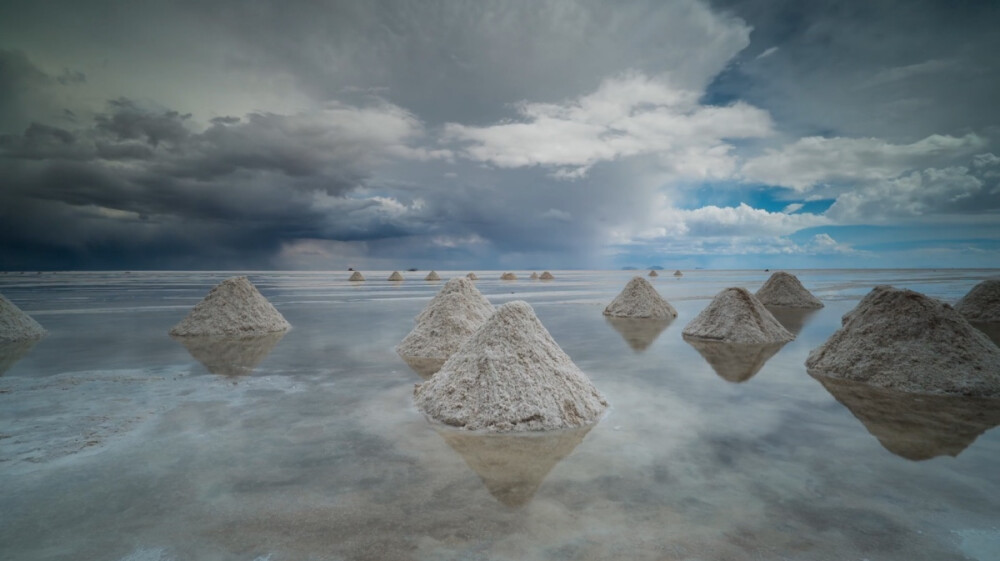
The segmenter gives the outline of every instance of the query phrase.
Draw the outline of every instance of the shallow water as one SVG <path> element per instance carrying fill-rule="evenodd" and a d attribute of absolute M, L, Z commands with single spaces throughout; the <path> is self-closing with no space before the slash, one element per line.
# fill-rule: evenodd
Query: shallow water
<path fill-rule="evenodd" d="M 799 338 L 777 350 L 750 350 L 747 357 L 692 347 L 680 332 L 717 291 L 728 286 L 759 287 L 769 274 L 759 271 L 686 271 L 684 277 L 660 276 L 653 284 L 680 312 L 675 322 L 649 328 L 608 323 L 600 312 L 635 272 L 554 272 L 557 280 L 501 282 L 498 272 L 480 272 L 477 284 L 493 303 L 527 299 L 551 334 L 612 403 L 609 412 L 592 430 L 511 440 L 452 434 L 427 422 L 411 403 L 412 386 L 422 380 L 392 350 L 442 283 L 419 280 L 427 273 L 411 273 L 404 283 L 387 283 L 388 272 L 366 272 L 366 283 L 347 283 L 347 273 L 260 272 L 249 277 L 295 327 L 282 338 L 244 347 L 186 347 L 166 333 L 215 284 L 231 272 L 0 274 L 0 291 L 50 330 L 36 346 L 0 355 L 0 558 L 16 560 L 282 560 L 805 559 L 993 560 L 1000 558 L 1000 430 L 989 428 L 995 408 L 967 418 L 968 407 L 892 404 L 890 416 L 859 408 L 857 393 L 832 394 L 804 371 L 805 356 L 839 326 L 840 317 L 876 284 L 891 283 L 952 302 L 994 271 L 797 271 L 827 307 L 804 317 L 782 317 Z M 237 369 L 218 364 L 248 357 Z M 441 272 L 445 279 L 468 271 Z"/>

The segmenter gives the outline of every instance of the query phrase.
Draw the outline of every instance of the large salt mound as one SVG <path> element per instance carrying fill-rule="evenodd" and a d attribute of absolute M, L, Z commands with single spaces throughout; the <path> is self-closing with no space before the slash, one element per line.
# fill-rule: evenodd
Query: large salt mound
<path fill-rule="evenodd" d="M 0 294 L 0 342 L 13 342 L 41 338 L 46 332 L 37 322 L 5 297 Z"/>
<path fill-rule="evenodd" d="M 682 332 L 683 336 L 722 341 L 732 343 L 755 344 L 780 343 L 793 340 L 795 336 L 785 329 L 778 321 L 753 295 L 743 288 L 727 288 L 717 294 L 709 305 L 685 327 Z"/>
<path fill-rule="evenodd" d="M 366 280 L 363 275 L 358 271 L 354 271 L 348 280 L 351 281 L 357 282 L 364 281 Z"/>
<path fill-rule="evenodd" d="M 540 280 L 553 280 L 554 276 L 548 271 L 544 271 L 539 277 Z"/>
<path fill-rule="evenodd" d="M 755 294 L 758 300 L 766 306 L 798 308 L 822 308 L 824 304 L 803 286 L 796 276 L 783 271 L 779 271 L 772 274 Z"/>
<path fill-rule="evenodd" d="M 953 307 L 970 322 L 989 323 L 1000 322 L 1000 279 L 989 279 L 978 284 Z"/>
<path fill-rule="evenodd" d="M 499 307 L 494 315 L 470 338 L 459 349 L 430 380 L 415 388 L 415 404 L 428 416 L 445 424 L 469 430 L 482 430 L 492 432 L 513 432 L 547 430 L 579 427 L 596 422 L 607 406 L 607 402 L 586 376 L 559 347 L 535 315 L 531 306 L 522 301 L 513 301 Z"/>
<path fill-rule="evenodd" d="M 604 310 L 604 315 L 616 317 L 662 319 L 673 318 L 677 316 L 676 310 L 664 299 L 660 295 L 648 281 L 641 277 L 636 276 L 628 283 L 622 291 Z"/>
<path fill-rule="evenodd" d="M 396 348 L 397 353 L 405 359 L 421 374 L 435 366 L 440 367 L 471 336 L 486 322 L 495 310 L 474 287 L 470 289 L 476 293 L 471 295 L 465 286 L 473 284 L 467 279 L 451 279 L 448 284 L 458 283 L 463 289 L 446 291 L 445 287 L 418 316 L 418 323 Z"/>
<path fill-rule="evenodd" d="M 425 278 L 424 280 L 429 281 L 437 281 L 441 280 L 441 278 L 437 272 L 432 270 Z"/>
<path fill-rule="evenodd" d="M 811 352 L 806 362 L 809 374 L 855 381 L 906 392 L 993 397 L 1000 397 L 1000 349 L 956 311 L 946 304 L 913 291 L 883 285 L 875 288 L 852 310 L 843 316 L 842 327 L 822 345 Z"/>
<path fill-rule="evenodd" d="M 216 335 L 243 336 L 253 336 L 288 330 L 291 326 L 245 276 L 228 278 L 212 289 L 204 299 L 194 307 L 188 315 L 169 332 L 172 336 Z"/>
<path fill-rule="evenodd" d="M 388 277 L 387 281 L 401 281 L 405 280 L 403 276 L 397 271 L 395 271 Z"/>
<path fill-rule="evenodd" d="M 508 272 L 501 274 L 501 280 L 517 280 L 517 276 L 514 273 Z"/>

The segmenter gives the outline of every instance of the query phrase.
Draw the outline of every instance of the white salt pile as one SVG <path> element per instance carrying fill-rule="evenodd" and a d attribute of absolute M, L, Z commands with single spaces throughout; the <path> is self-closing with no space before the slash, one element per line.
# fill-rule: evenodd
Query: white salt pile
<path fill-rule="evenodd" d="M 473 272 L 471 272 L 467 274 L 466 277 L 471 280 L 478 280 L 478 276 Z"/>
<path fill-rule="evenodd" d="M 793 340 L 795 336 L 785 329 L 771 313 L 745 288 L 727 288 L 720 292 L 704 310 L 686 326 L 682 333 L 684 336 L 722 341 L 731 343 L 754 344 L 781 343 Z"/>
<path fill-rule="evenodd" d="M 978 284 L 955 305 L 955 310 L 971 322 L 988 323 L 995 323 L 1000 322 L 1000 279 L 989 279 Z"/>
<path fill-rule="evenodd" d="M 639 318 L 662 319 L 673 318 L 677 316 L 676 310 L 664 299 L 660 295 L 648 281 L 641 277 L 636 276 L 629 282 L 621 292 L 605 309 L 603 313 L 607 316 L 629 318 Z"/>
<path fill-rule="evenodd" d="M 586 376 L 561 349 L 538 319 L 530 305 L 522 301 L 513 301 L 499 307 L 494 315 L 470 338 L 458 350 L 430 380 L 416 387 L 414 394 L 417 406 L 428 416 L 445 424 L 465 429 L 493 432 L 516 432 L 560 429 L 578 427 L 596 422 L 607 407 L 607 402 Z"/>
<path fill-rule="evenodd" d="M 683 274 L 680 270 L 676 270 L 673 274 L 673 276 L 678 277 L 684 276 L 683 275 Z"/>
<path fill-rule="evenodd" d="M 537 272 L 532 272 L 532 273 L 529 278 L 532 280 L 536 280 L 539 279 L 539 274 L 538 276 Z"/>
<path fill-rule="evenodd" d="M 46 332 L 36 321 L 0 293 L 0 342 L 13 342 L 37 339 L 43 336 Z"/>
<path fill-rule="evenodd" d="M 426 281 L 436 281 L 441 280 L 441 279 L 437 272 L 432 270 L 425 278 Z"/>
<path fill-rule="evenodd" d="M 554 276 L 548 271 L 544 271 L 540 276 L 540 280 L 553 280 Z"/>
<path fill-rule="evenodd" d="M 823 303 L 805 288 L 796 276 L 783 271 L 774 272 L 755 294 L 758 300 L 766 306 L 797 308 L 823 308 Z"/>
<path fill-rule="evenodd" d="M 501 275 L 501 280 L 517 280 L 517 278 L 515 274 L 510 272 L 505 273 Z"/>
<path fill-rule="evenodd" d="M 252 336 L 288 330 L 291 326 L 285 319 L 244 275 L 227 279 L 212 289 L 205 298 L 194 307 L 188 315 L 170 331 L 170 335 L 179 336 L 221 335 L 238 336 Z"/>
<path fill-rule="evenodd" d="M 387 281 L 401 281 L 405 280 L 403 276 L 397 271 L 395 271 L 388 277 Z"/>
<path fill-rule="evenodd" d="M 362 273 L 358 271 L 354 271 L 348 280 L 351 281 L 355 282 L 364 281 L 366 280 Z"/>
<path fill-rule="evenodd" d="M 429 374 L 441 367 L 448 358 L 458 350 L 460 346 L 480 328 L 494 312 L 494 308 L 476 288 L 470 280 L 465 278 L 456 278 L 448 281 L 422 312 L 416 317 L 416 325 L 397 347 L 395 351 L 421 374 Z"/>
<path fill-rule="evenodd" d="M 656 277 L 659 276 L 657 272 L 655 270 L 651 270 L 648 275 L 648 276 L 652 277 Z"/>
<path fill-rule="evenodd" d="M 842 327 L 822 345 L 811 352 L 805 364 L 810 374 L 867 383 L 871 385 L 906 392 L 992 397 L 1000 397 L 1000 349 L 949 305 L 916 292 L 882 285 L 875 288 L 851 311 L 842 317 Z"/>

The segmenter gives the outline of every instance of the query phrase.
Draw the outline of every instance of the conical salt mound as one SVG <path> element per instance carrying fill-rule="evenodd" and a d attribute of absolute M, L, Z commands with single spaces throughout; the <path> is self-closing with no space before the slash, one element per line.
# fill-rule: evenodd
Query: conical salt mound
<path fill-rule="evenodd" d="M 651 270 L 648 275 L 650 277 L 657 277 L 659 276 L 656 270 Z"/>
<path fill-rule="evenodd" d="M 508 272 L 501 274 L 501 280 L 517 280 L 517 276 L 514 273 Z"/>
<path fill-rule="evenodd" d="M 785 343 L 755 344 L 746 344 L 685 337 L 684 340 L 698 351 L 718 376 L 729 382 L 738 383 L 747 381 L 759 372 L 768 360 L 772 357 L 783 347 Z"/>
<path fill-rule="evenodd" d="M 14 342 L 41 338 L 47 332 L 32 318 L 5 297 L 0 294 L 0 342 Z"/>
<path fill-rule="evenodd" d="M 417 317 L 417 324 L 395 350 L 421 375 L 435 364 L 439 367 L 471 336 L 485 323 L 495 310 L 467 278 L 450 279 L 447 284 Z"/>
<path fill-rule="evenodd" d="M 175 336 L 222 335 L 247 337 L 288 330 L 291 326 L 245 276 L 228 278 L 212 289 L 204 299 L 193 308 L 186 318 L 176 325 L 169 333 Z"/>
<path fill-rule="evenodd" d="M 639 318 L 662 319 L 673 318 L 677 316 L 676 310 L 664 299 L 660 295 L 648 281 L 641 277 L 636 276 L 628 283 L 622 291 L 605 309 L 603 313 L 607 316 L 629 318 Z"/>
<path fill-rule="evenodd" d="M 1000 279 L 989 279 L 978 284 L 955 305 L 955 309 L 970 322 L 987 323 L 995 323 L 1000 322 Z"/>
<path fill-rule="evenodd" d="M 673 276 L 678 277 L 682 277 L 683 275 L 683 274 L 680 270 L 676 270 L 673 274 Z"/>
<path fill-rule="evenodd" d="M 284 336 L 286 332 L 276 332 L 252 337 L 204 336 L 176 337 L 194 359 L 198 360 L 210 373 L 228 376 L 239 376 L 251 374 Z"/>
<path fill-rule="evenodd" d="M 441 280 L 441 278 L 438 274 L 437 272 L 432 270 L 425 278 L 424 280 L 429 281 L 437 281 Z"/>
<path fill-rule="evenodd" d="M 823 303 L 805 288 L 796 276 L 783 271 L 779 271 L 772 274 L 755 294 L 758 300 L 766 306 L 796 308 L 823 308 Z"/>
<path fill-rule="evenodd" d="M 358 271 L 354 271 L 348 280 L 350 281 L 357 282 L 364 281 L 366 280 L 362 273 Z"/>
<path fill-rule="evenodd" d="M 607 407 L 607 402 L 586 376 L 559 347 L 525 301 L 513 301 L 499 307 L 494 315 L 470 338 L 458 350 L 431 379 L 414 389 L 416 405 L 428 416 L 445 424 L 469 430 L 480 430 L 492 432 L 513 432 L 547 430 L 581 427 L 596 422 Z"/>
<path fill-rule="evenodd" d="M 473 272 L 471 272 L 467 274 L 466 277 L 471 280 L 478 280 L 478 276 Z"/>
<path fill-rule="evenodd" d="M 949 305 L 916 292 L 882 285 L 875 288 L 851 311 L 843 316 L 842 327 L 822 345 L 811 352 L 805 364 L 810 374 L 867 383 L 871 385 L 905 392 L 992 397 L 1000 397 L 1000 349 Z"/>
<path fill-rule="evenodd" d="M 539 278 L 539 276 L 537 272 L 532 272 L 532 273 L 529 278 L 532 280 L 538 280 Z"/>
<path fill-rule="evenodd" d="M 405 280 L 403 276 L 397 271 L 395 271 L 388 277 L 387 281 L 401 281 Z"/>
<path fill-rule="evenodd" d="M 540 280 L 552 280 L 555 278 L 554 277 L 549 271 L 545 271 L 539 276 Z"/>
<path fill-rule="evenodd" d="M 745 288 L 727 288 L 720 292 L 704 310 L 686 326 L 682 333 L 684 336 L 735 343 L 752 344 L 783 343 L 793 340 L 795 336 L 785 329 L 771 313 Z"/>

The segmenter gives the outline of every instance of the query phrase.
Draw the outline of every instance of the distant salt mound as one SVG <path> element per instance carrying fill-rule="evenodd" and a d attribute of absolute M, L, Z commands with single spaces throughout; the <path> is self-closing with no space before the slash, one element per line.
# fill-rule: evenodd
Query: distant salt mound
<path fill-rule="evenodd" d="M 38 339 L 47 333 L 43 327 L 0 293 L 0 342 L 14 342 Z"/>
<path fill-rule="evenodd" d="M 540 280 L 553 280 L 554 276 L 548 271 L 544 271 L 540 276 Z"/>
<path fill-rule="evenodd" d="M 752 344 L 783 343 L 793 340 L 795 336 L 785 329 L 771 313 L 745 288 L 727 288 L 720 292 L 704 310 L 686 326 L 682 333 L 686 337 L 723 341 L 731 343 Z"/>
<path fill-rule="evenodd" d="M 441 279 L 437 272 L 432 270 L 425 278 L 426 281 L 437 281 L 441 280 Z"/>
<path fill-rule="evenodd" d="M 400 271 L 395 271 L 388 277 L 387 281 L 403 281 L 405 280 L 403 276 L 398 272 Z"/>
<path fill-rule="evenodd" d="M 223 335 L 234 336 L 252 336 L 285 331 L 292 327 L 285 319 L 256 288 L 245 276 L 228 278 L 213 288 L 203 300 L 194 307 L 188 315 L 170 331 L 170 335 L 179 336 Z"/>
<path fill-rule="evenodd" d="M 676 270 L 673 274 L 673 276 L 678 277 L 682 277 L 683 275 L 683 274 L 680 270 Z"/>
<path fill-rule="evenodd" d="M 772 274 L 769 278 L 755 294 L 758 300 L 766 306 L 796 308 L 822 308 L 824 304 L 803 286 L 796 276 L 783 271 L 778 271 Z"/>
<path fill-rule="evenodd" d="M 806 362 L 809 373 L 815 377 L 823 376 L 866 383 L 870 385 L 906 392 L 991 397 L 1000 397 L 1000 349 L 949 305 L 916 292 L 883 285 L 875 288 L 842 318 L 842 327 L 822 345 L 811 352 Z"/>
<path fill-rule="evenodd" d="M 508 272 L 501 274 L 501 280 L 517 280 L 517 276 L 514 273 Z"/>
<path fill-rule="evenodd" d="M 662 298 L 653 286 L 644 278 L 636 276 L 628 283 L 622 291 L 605 309 L 603 313 L 607 316 L 626 318 L 636 318 L 665 319 L 677 317 L 677 312 L 666 300 Z"/>
<path fill-rule="evenodd" d="M 530 305 L 522 301 L 513 301 L 499 307 L 494 315 L 470 338 L 458 350 L 430 380 L 416 387 L 414 394 L 417 407 L 430 417 L 445 424 L 469 430 L 496 432 L 538 431 L 579 427 L 596 422 L 607 407 L 607 402 L 586 376 L 561 349 L 538 319 Z"/>
<path fill-rule="evenodd" d="M 539 276 L 537 272 L 532 272 L 532 273 L 529 278 L 532 280 L 538 280 L 539 278 Z"/>
<path fill-rule="evenodd" d="M 357 282 L 364 281 L 366 280 L 362 273 L 358 271 L 354 271 L 348 280 L 350 281 Z"/>
<path fill-rule="evenodd" d="M 471 280 L 479 280 L 477 275 L 473 272 L 471 272 L 467 274 L 466 277 Z"/>
<path fill-rule="evenodd" d="M 953 307 L 970 322 L 985 323 L 1000 323 L 1000 279 L 989 279 L 978 284 Z"/>
<path fill-rule="evenodd" d="M 648 275 L 650 277 L 657 277 L 659 276 L 656 270 L 651 270 Z"/>

